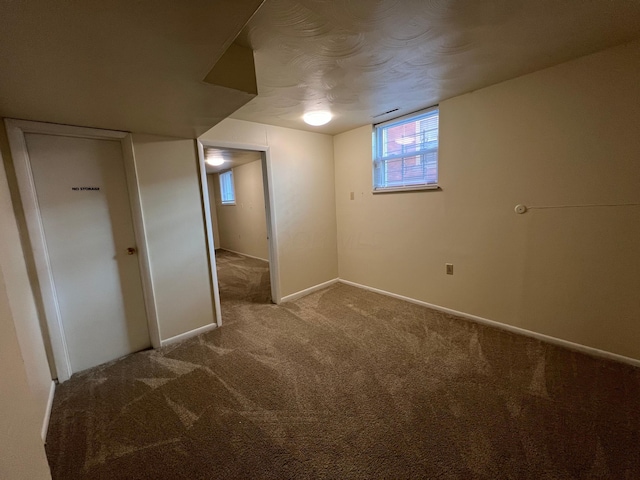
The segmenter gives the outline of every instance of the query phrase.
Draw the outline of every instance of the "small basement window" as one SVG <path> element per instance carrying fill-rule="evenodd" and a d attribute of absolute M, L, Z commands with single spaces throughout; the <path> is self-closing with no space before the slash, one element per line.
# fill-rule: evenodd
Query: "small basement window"
<path fill-rule="evenodd" d="M 220 185 L 221 199 L 221 203 L 224 205 L 235 205 L 235 194 L 232 169 L 227 171 L 219 174 Z"/>
<path fill-rule="evenodd" d="M 437 106 L 416 113 L 375 125 L 373 132 L 373 193 L 379 193 L 393 191 L 434 189 L 438 188 L 438 147 L 439 125 L 439 110 Z"/>

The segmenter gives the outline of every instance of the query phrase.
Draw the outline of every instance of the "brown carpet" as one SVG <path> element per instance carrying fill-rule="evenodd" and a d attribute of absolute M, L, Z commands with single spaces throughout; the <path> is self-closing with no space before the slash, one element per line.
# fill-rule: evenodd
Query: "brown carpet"
<path fill-rule="evenodd" d="M 142 352 L 77 375 L 57 388 L 46 448 L 55 479 L 426 479 L 561 479 L 584 478 L 630 479 L 640 477 L 640 370 L 591 357 L 348 286 L 338 284 L 283 306 L 239 301 L 244 283 L 225 277 L 234 271 L 221 267 L 221 279 L 235 299 L 223 302 L 224 327 L 159 351 Z M 244 279 L 251 267 L 245 264 L 237 273 Z"/>
<path fill-rule="evenodd" d="M 264 261 L 248 257 L 224 250 L 218 249 L 215 253 L 221 302 L 267 303 L 271 303 L 271 293 L 269 263 Z"/>

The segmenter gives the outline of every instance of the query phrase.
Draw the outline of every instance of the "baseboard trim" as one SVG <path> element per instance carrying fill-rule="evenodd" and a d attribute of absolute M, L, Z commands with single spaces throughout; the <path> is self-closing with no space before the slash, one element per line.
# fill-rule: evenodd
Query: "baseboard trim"
<path fill-rule="evenodd" d="M 217 250 L 223 250 L 232 253 L 236 254 L 255 259 L 263 261 L 269 263 L 269 260 L 259 257 L 240 252 L 232 250 L 225 248 L 220 248 Z"/>
<path fill-rule="evenodd" d="M 176 343 L 198 335 L 209 331 L 217 328 L 217 324 L 209 324 L 181 334 L 169 338 L 161 341 L 161 345 L 162 347 Z"/>
<path fill-rule="evenodd" d="M 56 383 L 52 380 L 51 382 L 48 399 L 47 403 L 41 431 L 41 437 L 43 442 L 46 443 L 46 439 L 50 420 L 53 403 L 55 392 Z"/>
<path fill-rule="evenodd" d="M 337 278 L 330 280 L 314 286 L 308 288 L 292 294 L 282 297 L 280 302 L 283 303 L 293 301 L 305 296 L 334 284 L 340 280 Z"/>
<path fill-rule="evenodd" d="M 478 323 L 483 324 L 539 340 L 545 342 L 604 359 L 612 360 L 631 365 L 635 367 L 640 367 L 640 360 L 591 347 L 521 328 L 502 323 L 497 321 L 455 310 L 397 294 L 365 285 L 339 278 L 339 282 L 348 285 L 419 305 L 466 319 Z"/>

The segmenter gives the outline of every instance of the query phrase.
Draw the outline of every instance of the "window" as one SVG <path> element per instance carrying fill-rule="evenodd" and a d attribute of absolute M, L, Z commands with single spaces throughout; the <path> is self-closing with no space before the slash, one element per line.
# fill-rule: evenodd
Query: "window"
<path fill-rule="evenodd" d="M 221 196 L 221 200 L 223 205 L 235 205 L 235 195 L 232 170 L 230 170 L 219 174 Z"/>
<path fill-rule="evenodd" d="M 373 139 L 373 183 L 374 193 L 379 192 L 400 190 L 437 188 L 438 174 L 438 133 L 439 113 L 438 106 L 420 112 L 379 124 L 374 126 Z"/>

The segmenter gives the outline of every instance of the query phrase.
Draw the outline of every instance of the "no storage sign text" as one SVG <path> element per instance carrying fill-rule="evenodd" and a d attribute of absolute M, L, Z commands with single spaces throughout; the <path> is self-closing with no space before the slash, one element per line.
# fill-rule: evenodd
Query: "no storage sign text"
<path fill-rule="evenodd" d="M 100 189 L 100 187 L 72 187 L 72 190 L 75 191 L 99 191 Z"/>

